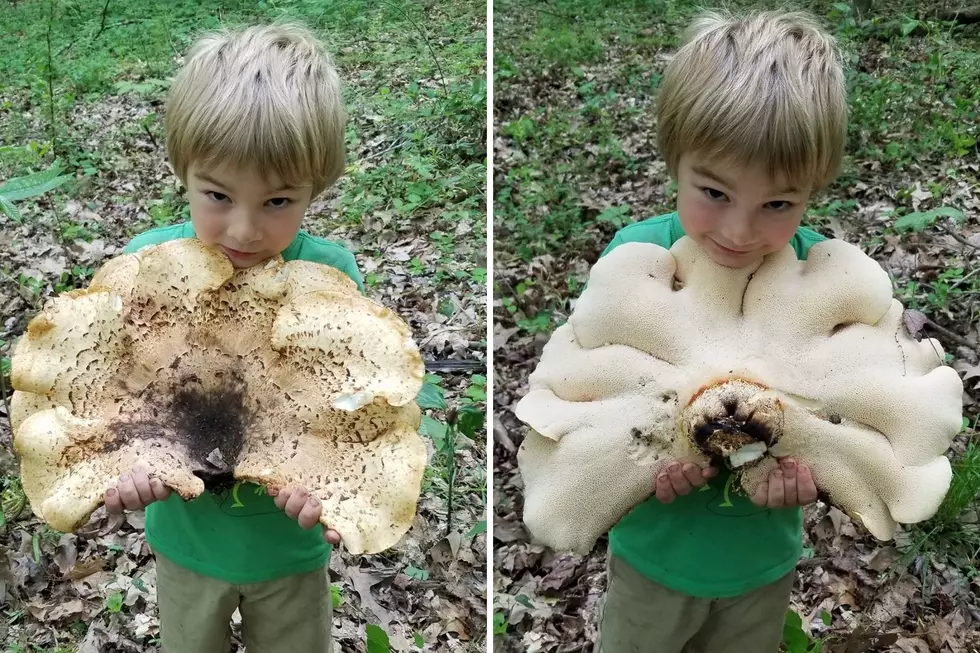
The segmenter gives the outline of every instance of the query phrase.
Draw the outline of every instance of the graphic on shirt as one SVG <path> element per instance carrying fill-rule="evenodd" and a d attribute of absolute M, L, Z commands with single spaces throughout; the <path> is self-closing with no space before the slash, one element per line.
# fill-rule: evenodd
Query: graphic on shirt
<path fill-rule="evenodd" d="M 756 506 L 746 497 L 740 497 L 734 492 L 735 474 L 729 474 L 720 488 L 709 483 L 701 487 L 699 493 L 712 493 L 705 497 L 705 507 L 710 513 L 726 517 L 745 517 L 760 514 L 768 509 Z"/>
<path fill-rule="evenodd" d="M 215 491 L 210 492 L 211 498 L 219 507 L 222 513 L 235 517 L 247 517 L 282 512 L 275 504 L 273 499 L 267 492 L 264 486 L 246 482 L 237 482 L 229 490 Z"/>
<path fill-rule="evenodd" d="M 229 507 L 234 508 L 244 508 L 245 506 L 241 501 L 239 497 L 239 490 L 241 486 L 241 482 L 236 482 L 232 489 L 232 494 L 233 504 Z M 267 493 L 263 485 L 255 485 L 253 492 L 258 495 Z"/>

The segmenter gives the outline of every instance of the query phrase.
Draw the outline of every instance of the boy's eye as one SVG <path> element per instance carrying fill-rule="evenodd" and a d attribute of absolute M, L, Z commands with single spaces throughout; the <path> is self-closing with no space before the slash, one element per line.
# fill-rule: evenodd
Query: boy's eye
<path fill-rule="evenodd" d="M 704 194 L 711 199 L 716 201 L 720 201 L 728 198 L 724 193 L 716 189 L 708 187 L 700 188 Z"/>
<path fill-rule="evenodd" d="M 229 197 L 222 193 L 215 191 L 208 191 L 204 194 L 214 201 L 221 202 L 225 201 Z"/>
<path fill-rule="evenodd" d="M 775 201 L 767 202 L 766 207 L 772 210 L 779 211 L 784 211 L 789 209 L 794 205 L 788 201 L 780 200 Z"/>
<path fill-rule="evenodd" d="M 292 201 L 288 198 L 280 197 L 278 198 L 273 198 L 269 200 L 269 204 L 275 208 L 282 208 L 288 205 Z"/>

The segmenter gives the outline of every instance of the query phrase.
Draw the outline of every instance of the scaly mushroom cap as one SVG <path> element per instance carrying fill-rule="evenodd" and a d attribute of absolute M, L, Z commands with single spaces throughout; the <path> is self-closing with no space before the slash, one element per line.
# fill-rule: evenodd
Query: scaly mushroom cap
<path fill-rule="evenodd" d="M 414 516 L 427 455 L 417 431 L 421 414 L 414 400 L 422 384 L 424 366 L 408 326 L 392 312 L 361 296 L 352 280 L 332 267 L 303 261 L 285 262 L 280 258 L 237 272 L 224 255 L 194 239 L 172 241 L 108 261 L 87 288 L 53 298 L 29 324 L 12 360 L 12 422 L 25 492 L 38 515 L 56 529 L 69 532 L 84 522 L 121 475 L 140 462 L 186 500 L 199 496 L 207 485 L 223 486 L 235 479 L 255 482 L 276 490 L 298 484 L 323 501 L 322 522 L 341 533 L 350 552 L 376 552 L 394 545 L 409 527 Z"/>
<path fill-rule="evenodd" d="M 530 379 L 529 393 L 518 403 L 515 414 L 531 428 L 518 456 L 525 492 L 524 518 L 534 536 L 554 548 L 588 552 L 598 537 L 652 493 L 656 474 L 672 461 L 740 465 L 741 487 L 750 495 L 776 465 L 776 457 L 791 456 L 810 467 L 816 484 L 834 503 L 858 519 L 879 539 L 892 538 L 897 523 L 914 523 L 933 516 L 948 489 L 952 471 L 944 453 L 961 427 L 962 383 L 956 371 L 943 365 L 944 353 L 937 340 L 915 341 L 903 328 L 901 303 L 893 299 L 888 275 L 857 247 L 835 239 L 812 246 L 806 261 L 799 261 L 790 246 L 748 269 L 732 269 L 716 264 L 686 236 L 668 251 L 654 244 L 631 243 L 620 246 L 597 263 L 569 321 L 555 331 Z"/>

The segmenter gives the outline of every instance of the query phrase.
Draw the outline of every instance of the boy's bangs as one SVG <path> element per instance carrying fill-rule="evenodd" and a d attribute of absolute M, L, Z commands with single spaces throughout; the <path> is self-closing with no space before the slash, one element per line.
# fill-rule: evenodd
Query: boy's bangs
<path fill-rule="evenodd" d="M 704 120 L 697 124 L 684 125 L 679 141 L 686 144 L 686 149 L 697 152 L 711 160 L 731 165 L 748 166 L 761 165 L 770 177 L 797 189 L 808 189 L 818 185 L 830 174 L 831 161 L 827 153 L 820 153 L 820 138 L 811 127 L 809 118 L 788 112 L 778 113 L 774 111 L 764 115 L 740 116 L 725 120 Z"/>
<path fill-rule="evenodd" d="M 275 112 L 259 108 L 228 121 L 217 121 L 209 125 L 202 125 L 195 135 L 197 143 L 192 143 L 190 160 L 200 161 L 207 167 L 226 165 L 240 169 L 253 168 L 270 177 L 275 176 L 284 185 L 299 187 L 317 183 L 315 168 L 311 159 L 310 138 L 304 138 L 295 126 L 279 121 L 273 125 Z"/>

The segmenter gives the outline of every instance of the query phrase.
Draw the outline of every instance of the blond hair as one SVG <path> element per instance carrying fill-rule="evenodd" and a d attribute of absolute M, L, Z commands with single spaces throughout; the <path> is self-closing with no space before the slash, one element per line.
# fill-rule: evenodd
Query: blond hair
<path fill-rule="evenodd" d="M 185 183 L 190 164 L 208 167 L 225 164 L 239 168 L 256 167 L 262 174 L 275 173 L 283 183 L 296 186 L 312 184 L 314 197 L 335 182 L 343 172 L 345 156 L 344 143 L 346 115 L 341 96 L 340 80 L 328 53 L 307 29 L 294 23 L 251 27 L 242 31 L 224 30 L 204 35 L 194 43 L 170 90 L 165 114 L 167 153 L 176 174 Z"/>
<path fill-rule="evenodd" d="M 665 70 L 657 107 L 659 147 L 671 174 L 675 176 L 682 153 L 690 152 L 743 165 L 763 165 L 771 176 L 784 175 L 792 184 L 822 188 L 836 178 L 843 158 L 846 136 L 846 95 L 841 56 L 833 38 L 822 29 L 811 15 L 798 12 L 758 12 L 739 18 L 711 11 L 699 17 L 690 27 L 682 45 Z"/>

